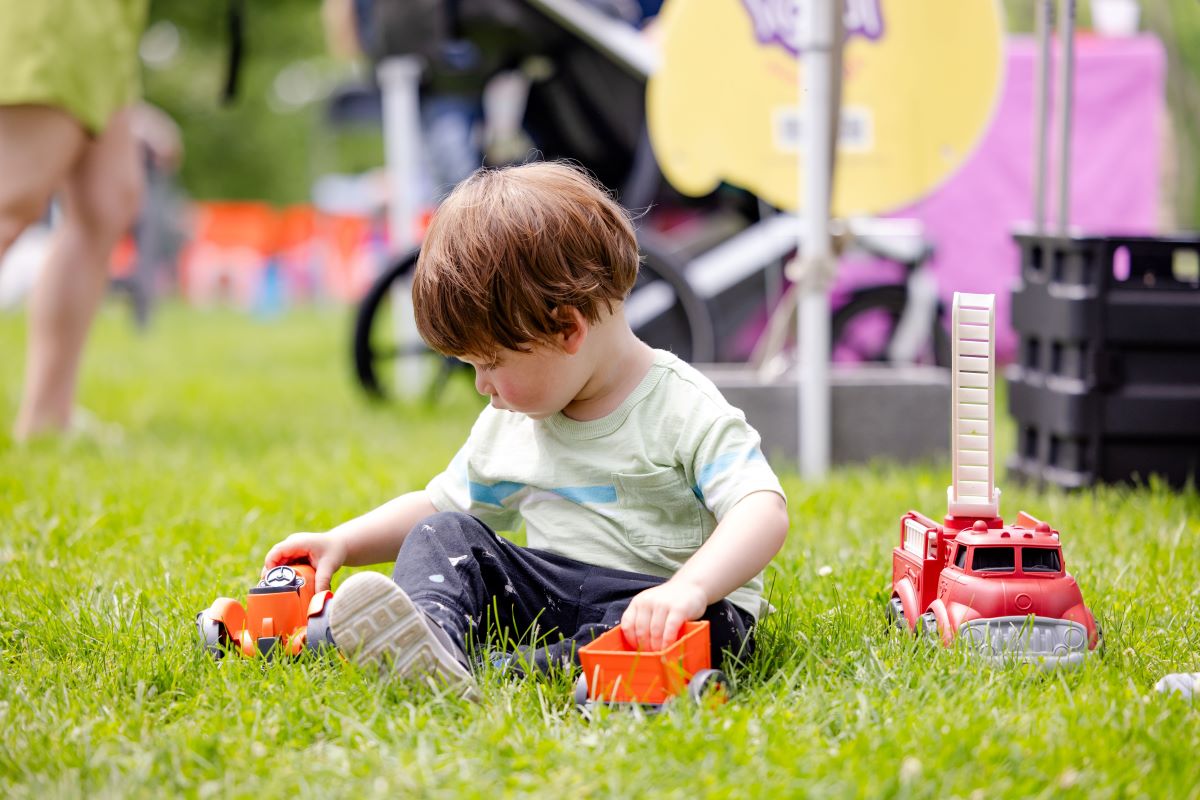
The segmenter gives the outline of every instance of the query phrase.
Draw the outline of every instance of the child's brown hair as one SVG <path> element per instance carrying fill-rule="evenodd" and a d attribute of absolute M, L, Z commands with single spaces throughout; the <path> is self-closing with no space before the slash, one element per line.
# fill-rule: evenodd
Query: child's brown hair
<path fill-rule="evenodd" d="M 443 354 L 493 357 L 500 349 L 529 350 L 532 344 L 547 341 L 571 327 L 571 319 L 564 311 L 572 306 L 593 323 L 629 294 L 636 279 L 639 261 L 636 238 L 629 217 L 607 192 L 582 171 L 559 161 L 476 171 L 447 197 L 432 219 L 415 272 L 413 292 L 417 328 L 428 345 Z"/>

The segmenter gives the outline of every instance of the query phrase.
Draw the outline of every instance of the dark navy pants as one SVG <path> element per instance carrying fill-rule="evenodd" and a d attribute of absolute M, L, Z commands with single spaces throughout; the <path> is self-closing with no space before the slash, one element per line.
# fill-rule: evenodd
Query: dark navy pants
<path fill-rule="evenodd" d="M 477 519 L 464 513 L 442 512 L 417 522 L 401 547 L 392 578 L 432 620 L 436 621 L 466 653 L 484 643 L 498 653 L 489 658 L 521 673 L 530 668 L 544 672 L 549 665 L 579 664 L 576 650 L 615 625 L 636 593 L 664 582 L 664 578 L 590 565 L 546 551 L 520 547 L 502 538 Z M 709 621 L 713 666 L 724 665 L 727 654 L 744 658 L 751 651 L 753 617 L 727 600 L 709 606 L 702 618 Z"/>

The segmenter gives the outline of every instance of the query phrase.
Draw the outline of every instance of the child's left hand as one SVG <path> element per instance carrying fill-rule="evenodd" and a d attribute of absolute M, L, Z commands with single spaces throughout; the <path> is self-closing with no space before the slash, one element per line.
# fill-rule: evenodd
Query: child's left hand
<path fill-rule="evenodd" d="M 644 591 L 634 597 L 621 618 L 622 630 L 629 644 L 640 649 L 659 650 L 674 643 L 684 622 L 701 618 L 708 606 L 706 592 L 698 585 L 673 579 Z"/>

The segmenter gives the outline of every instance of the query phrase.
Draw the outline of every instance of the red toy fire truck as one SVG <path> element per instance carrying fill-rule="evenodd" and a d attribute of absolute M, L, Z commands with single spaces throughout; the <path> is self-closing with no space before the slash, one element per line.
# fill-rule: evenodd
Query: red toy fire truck
<path fill-rule="evenodd" d="M 953 310 L 952 423 L 953 484 L 948 488 L 948 513 L 941 523 L 912 510 L 900 520 L 900 545 L 893 550 L 892 591 L 887 610 L 889 620 L 897 627 L 935 638 L 948 647 L 957 639 L 990 660 L 1016 660 L 1045 666 L 1076 665 L 1097 649 L 1102 634 L 1073 577 L 1066 571 L 1059 531 L 1021 511 L 1013 525 L 1005 525 L 999 514 L 999 491 L 994 482 L 994 295 L 955 293 Z"/>

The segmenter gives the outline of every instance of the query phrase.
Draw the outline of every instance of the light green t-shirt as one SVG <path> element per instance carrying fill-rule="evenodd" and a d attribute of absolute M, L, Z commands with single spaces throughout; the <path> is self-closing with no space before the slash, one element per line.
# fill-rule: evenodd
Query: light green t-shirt
<path fill-rule="evenodd" d="M 762 454 L 759 435 L 705 376 L 670 353 L 659 350 L 647 375 L 616 410 L 601 419 L 580 422 L 560 414 L 538 421 L 519 413 L 485 407 L 468 438 L 448 468 L 429 483 L 426 490 L 435 508 L 470 513 L 497 531 L 514 530 L 525 521 L 528 546 L 603 567 L 669 577 L 706 541 L 723 515 L 749 493 L 765 490 L 785 496 L 778 480 Z M 761 573 L 728 596 L 734 604 L 759 617 L 763 583 Z"/>

